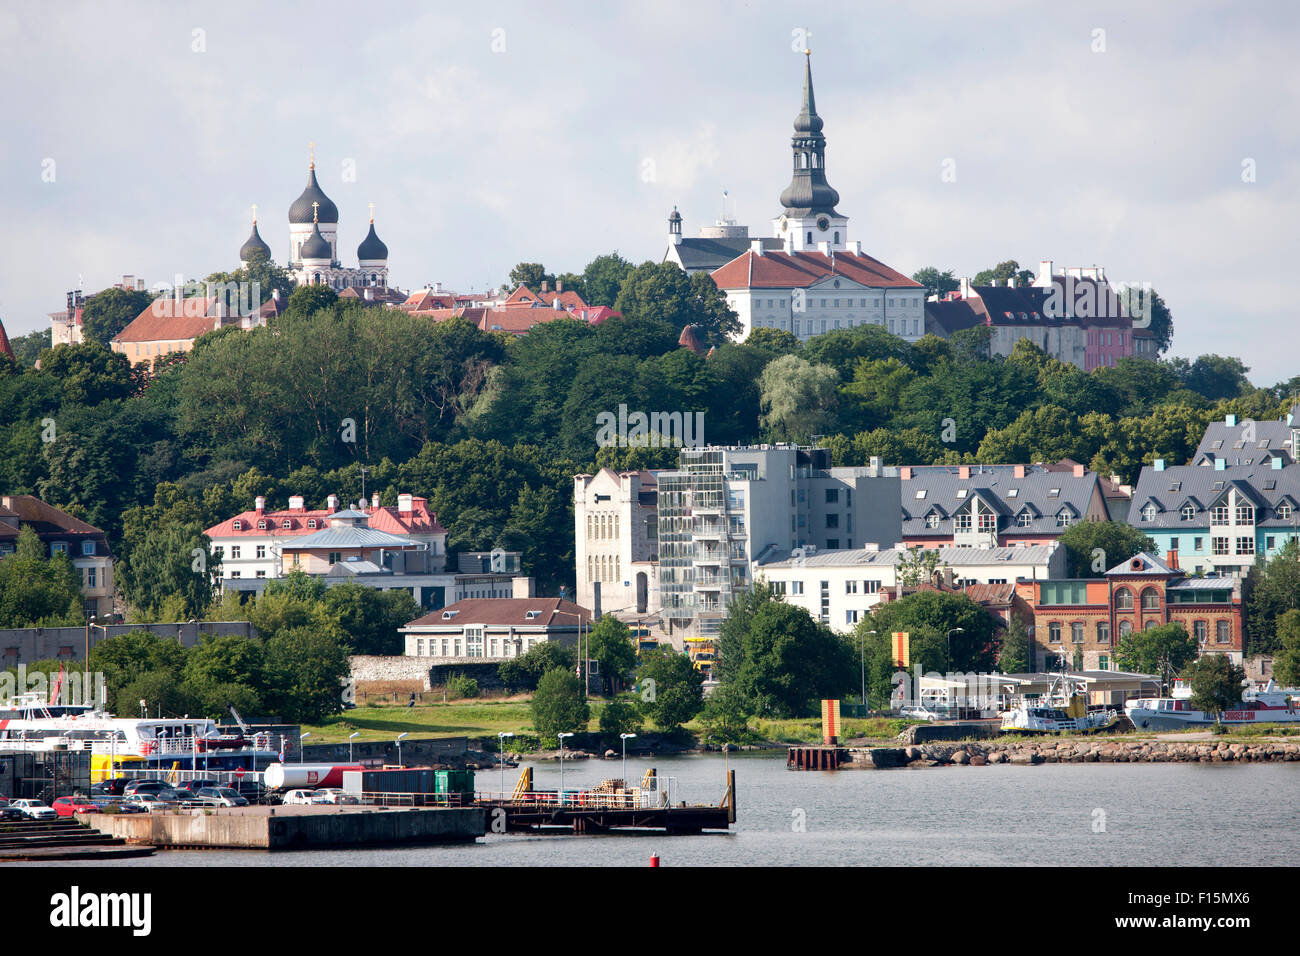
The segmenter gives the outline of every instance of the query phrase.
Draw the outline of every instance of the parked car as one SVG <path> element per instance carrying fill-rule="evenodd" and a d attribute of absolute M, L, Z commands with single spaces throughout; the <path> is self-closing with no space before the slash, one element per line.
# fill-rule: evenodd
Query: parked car
<path fill-rule="evenodd" d="M 249 801 L 231 788 L 219 787 L 205 787 L 195 792 L 195 799 L 214 806 L 233 807 L 249 805 Z"/>
<path fill-rule="evenodd" d="M 122 795 L 128 797 L 138 793 L 145 793 L 174 792 L 175 788 L 165 781 L 144 779 L 132 779 L 125 784 Z"/>
<path fill-rule="evenodd" d="M 283 805 L 317 805 L 325 803 L 326 801 L 317 797 L 316 791 L 307 789 L 293 789 L 283 795 Z"/>
<path fill-rule="evenodd" d="M 218 780 L 212 779 L 197 779 L 178 783 L 173 788 L 179 792 L 186 791 L 193 794 L 197 794 L 201 789 L 210 788 L 218 788 L 223 786 Z"/>
<path fill-rule="evenodd" d="M 88 798 L 83 796 L 64 796 L 53 800 L 52 807 L 58 816 L 71 816 L 81 813 L 99 813 L 101 808 Z"/>
<path fill-rule="evenodd" d="M 124 777 L 116 777 L 94 784 L 91 791 L 92 795 L 117 796 L 123 795 L 125 786 L 130 782 L 130 778 Z"/>
<path fill-rule="evenodd" d="M 6 822 L 26 819 L 26 816 L 21 809 L 14 806 L 6 799 L 0 798 L 0 822 Z"/>
<path fill-rule="evenodd" d="M 321 788 L 315 791 L 318 803 L 339 805 L 355 805 L 359 803 L 358 797 L 339 788 Z"/>
<path fill-rule="evenodd" d="M 179 807 L 179 802 L 175 799 L 163 799 L 160 795 L 148 792 L 139 792 L 126 797 L 122 802 L 123 807 L 133 806 L 141 808 L 146 811 L 151 812 L 175 809 Z"/>
<path fill-rule="evenodd" d="M 903 706 L 899 712 L 900 716 L 906 719 L 929 721 L 934 721 L 940 719 L 939 715 L 929 710 L 923 706 Z"/>
<path fill-rule="evenodd" d="M 119 813 L 135 813 L 146 812 L 146 808 L 140 805 L 127 802 L 125 798 L 108 796 L 110 797 L 93 797 L 92 799 L 102 812 Z"/>
<path fill-rule="evenodd" d="M 228 787 L 247 799 L 251 804 L 270 804 L 277 805 L 282 802 L 280 795 L 269 789 L 258 780 L 250 778 L 236 781 Z"/>
<path fill-rule="evenodd" d="M 21 810 L 27 818 L 39 820 L 56 819 L 58 815 L 56 811 L 37 799 L 24 799 L 13 800 L 13 806 Z"/>

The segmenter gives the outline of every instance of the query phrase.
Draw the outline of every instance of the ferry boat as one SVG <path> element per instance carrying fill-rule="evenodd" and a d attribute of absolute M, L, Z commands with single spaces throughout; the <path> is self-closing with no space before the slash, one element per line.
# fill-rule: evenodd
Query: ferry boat
<path fill-rule="evenodd" d="M 282 740 L 276 749 L 270 734 L 223 734 L 214 720 L 203 718 L 118 718 L 89 704 L 51 703 L 34 694 L 22 695 L 0 708 L 0 750 L 91 750 L 91 782 L 98 782 L 126 772 L 183 769 L 264 771 L 266 766 L 281 759 Z"/>
<path fill-rule="evenodd" d="M 1068 677 L 1063 673 L 1053 680 L 1046 695 L 1036 699 L 1023 699 L 1012 709 L 1002 712 L 1001 730 L 1005 732 L 1040 733 L 1057 733 L 1061 732 L 1088 733 L 1107 729 L 1119 721 L 1120 716 L 1115 710 L 1107 708 L 1089 708 L 1086 703 L 1086 683 Z"/>
<path fill-rule="evenodd" d="M 1187 693 L 1181 693 L 1176 687 L 1171 697 L 1133 699 L 1125 703 L 1125 711 L 1137 729 L 1174 730 L 1210 726 L 1216 723 L 1215 715 L 1192 708 Z M 1300 721 L 1300 713 L 1294 693 L 1278 689 L 1271 680 L 1265 688 L 1245 690 L 1241 707 L 1221 712 L 1217 722 L 1232 726 L 1246 726 L 1254 724 L 1289 723 Z"/>

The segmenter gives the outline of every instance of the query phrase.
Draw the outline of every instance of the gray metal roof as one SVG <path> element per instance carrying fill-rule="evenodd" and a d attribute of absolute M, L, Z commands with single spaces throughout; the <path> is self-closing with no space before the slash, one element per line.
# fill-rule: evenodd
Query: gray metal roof
<path fill-rule="evenodd" d="M 1177 575 L 1185 573 L 1172 567 L 1161 558 L 1151 553 L 1143 551 L 1139 553 L 1108 570 L 1106 574 L 1110 576 L 1165 574 Z"/>
<path fill-rule="evenodd" d="M 1162 471 L 1150 466 L 1143 468 L 1135 489 L 1128 516 L 1128 524 L 1140 530 L 1206 530 L 1210 527 L 1211 508 L 1234 487 L 1256 505 L 1256 524 L 1263 527 L 1292 528 L 1300 515 L 1300 464 L 1290 464 L 1280 468 L 1257 464 L 1250 466 L 1226 466 L 1222 470 L 1205 464 L 1165 467 Z M 1292 519 L 1277 518 L 1277 506 L 1285 501 L 1294 509 Z M 1151 521 L 1142 521 L 1142 512 L 1149 502 L 1157 509 Z M 1190 504 L 1195 510 L 1191 520 L 1182 520 L 1181 509 Z"/>
<path fill-rule="evenodd" d="M 684 238 L 674 247 L 683 267 L 689 270 L 715 270 L 748 251 L 751 246 L 752 238 L 737 237 L 735 238 Z M 781 240 L 774 238 L 762 238 L 764 249 L 783 249 Z"/>
<path fill-rule="evenodd" d="M 1296 459 L 1296 451 L 1292 446 L 1292 426 L 1283 420 L 1257 421 L 1250 423 L 1253 428 L 1253 439 L 1248 441 L 1243 437 L 1247 432 L 1247 420 L 1241 419 L 1231 426 L 1224 420 L 1212 421 L 1208 426 L 1190 462 L 1196 465 L 1204 459 L 1223 458 L 1231 468 L 1242 465 L 1250 458 L 1252 464 L 1259 464 L 1266 458 L 1285 451 L 1289 462 Z M 1293 409 L 1291 418 L 1296 421 L 1297 409 Z"/>
<path fill-rule="evenodd" d="M 822 550 L 806 554 L 798 565 L 787 550 L 771 549 L 770 553 L 766 551 L 755 562 L 769 568 L 876 566 L 894 567 L 909 553 L 905 550 L 891 549 L 875 551 L 864 549 L 846 549 Z M 1021 547 L 973 548 L 944 548 L 930 549 L 938 554 L 939 566 L 947 565 L 952 567 L 989 565 L 1004 562 L 1010 565 L 1048 565 L 1059 544 Z"/>
<path fill-rule="evenodd" d="M 284 544 L 282 551 L 332 549 L 379 548 L 404 549 L 425 547 L 422 543 L 406 538 L 399 537 L 386 532 L 362 526 L 355 527 L 329 528 Z"/>
<path fill-rule="evenodd" d="M 395 573 L 390 569 L 382 567 L 370 561 L 342 561 L 332 564 L 325 577 L 331 577 L 365 575 L 391 575 Z"/>
<path fill-rule="evenodd" d="M 970 499 L 977 495 L 1000 515 L 999 533 L 1057 534 L 1062 530 L 1057 524 L 1056 514 L 1063 508 L 1072 509 L 1074 520 L 1079 520 L 1087 511 L 1098 486 L 1097 474 L 1087 471 L 1081 479 L 1069 471 L 1049 471 L 1040 466 L 1025 466 L 1025 478 L 1015 478 L 1015 465 L 970 465 L 970 477 L 961 479 L 958 466 L 916 466 L 911 469 L 912 478 L 900 481 L 901 506 L 903 511 L 902 532 L 905 536 L 951 537 L 954 532 L 953 515 L 963 509 L 969 510 Z M 937 527 L 927 527 L 926 516 L 936 510 L 940 520 Z M 1019 515 L 1026 510 L 1032 518 L 1025 527 L 1018 525 Z M 926 492 L 921 499 L 916 496 L 921 491 Z"/>

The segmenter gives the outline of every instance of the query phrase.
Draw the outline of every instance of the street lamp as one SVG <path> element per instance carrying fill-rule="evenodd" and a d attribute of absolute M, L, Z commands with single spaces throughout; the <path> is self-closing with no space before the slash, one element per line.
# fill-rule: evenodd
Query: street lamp
<path fill-rule="evenodd" d="M 948 667 L 952 669 L 951 654 L 951 645 L 950 641 L 952 633 L 964 633 L 964 628 L 958 627 L 948 630 L 946 637 L 947 639 Z"/>
<path fill-rule="evenodd" d="M 626 754 L 627 740 L 638 736 L 634 733 L 621 733 L 620 737 L 622 741 L 623 757 L 623 778 L 625 789 L 627 784 L 626 763 Z"/>
<path fill-rule="evenodd" d="M 513 738 L 514 734 L 511 732 L 498 732 L 499 744 L 500 774 L 500 792 L 504 799 L 504 738 Z"/>
<path fill-rule="evenodd" d="M 860 636 L 861 681 L 861 701 L 864 712 L 863 717 L 867 716 L 868 707 L 865 689 L 865 636 L 868 634 L 875 635 L 879 632 L 875 630 L 868 630 Z"/>
<path fill-rule="evenodd" d="M 561 615 L 575 617 L 578 631 L 579 675 L 583 685 L 583 697 L 585 701 L 588 697 L 587 662 L 583 654 L 583 623 L 581 615 L 575 612 L 567 612 L 557 609 L 553 613 Z"/>
<path fill-rule="evenodd" d="M 349 735 L 349 763 L 353 763 L 353 739 L 359 736 L 359 732 L 354 732 Z"/>
<path fill-rule="evenodd" d="M 401 752 L 401 743 L 402 739 L 409 735 L 404 731 L 403 733 L 399 734 L 395 741 L 398 749 L 398 762 L 399 768 L 403 766 Z"/>
<path fill-rule="evenodd" d="M 562 806 L 564 800 L 564 753 L 565 755 L 564 742 L 565 738 L 573 736 L 573 732 L 561 732 L 557 734 L 560 745 L 560 777 L 559 800 Z"/>
<path fill-rule="evenodd" d="M 300 764 L 304 762 L 304 753 L 305 749 L 303 743 L 306 738 L 311 736 L 311 732 L 307 732 L 300 734 Z"/>

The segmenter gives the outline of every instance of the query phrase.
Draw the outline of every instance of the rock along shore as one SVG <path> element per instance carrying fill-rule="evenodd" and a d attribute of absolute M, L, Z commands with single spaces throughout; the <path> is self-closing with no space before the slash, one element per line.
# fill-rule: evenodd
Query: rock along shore
<path fill-rule="evenodd" d="M 850 748 L 844 769 L 862 768 L 869 769 L 946 766 L 980 766 L 992 764 L 1088 763 L 1243 762 L 1300 761 L 1300 743 L 1266 741 L 1245 744 L 1228 742 L 1094 739 L 1066 739 L 1058 742 L 1005 740 L 962 743 L 935 743 L 900 747 Z"/>

